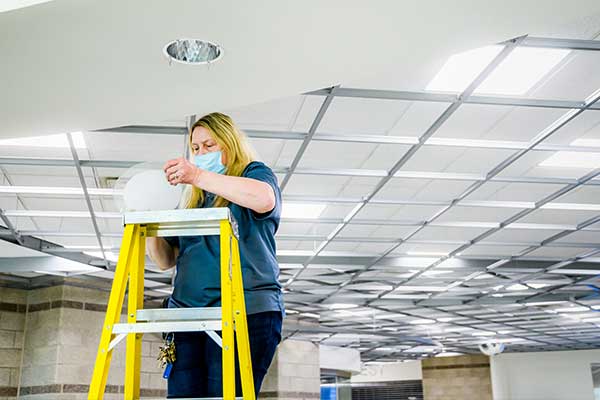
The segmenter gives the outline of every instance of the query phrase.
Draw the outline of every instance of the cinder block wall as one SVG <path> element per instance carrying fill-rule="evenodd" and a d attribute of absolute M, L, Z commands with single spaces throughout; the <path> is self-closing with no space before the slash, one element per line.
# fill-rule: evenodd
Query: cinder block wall
<path fill-rule="evenodd" d="M 276 354 L 261 389 L 261 397 L 267 399 L 306 400 L 311 400 L 320 399 L 320 370 L 319 345 L 310 342 L 291 340 L 285 340 L 279 346 Z"/>
<path fill-rule="evenodd" d="M 32 400 L 46 398 L 75 400 L 86 399 L 106 310 L 109 293 L 105 291 L 68 285 L 58 285 L 29 291 L 25 328 L 24 356 L 19 391 L 20 399 Z M 164 397 L 166 386 L 155 358 L 157 347 L 161 341 L 159 335 L 144 335 L 142 355 L 141 395 L 148 397 Z M 106 400 L 122 399 L 125 355 L 125 345 L 124 341 L 114 351 L 107 383 Z M 121 321 L 127 320 L 124 314 Z"/>
<path fill-rule="evenodd" d="M 23 336 L 25 321 L 27 298 L 27 291 L 0 287 L 0 400 L 14 399 L 17 397 L 20 374 L 23 344 Z"/>
<path fill-rule="evenodd" d="M 0 400 L 16 399 L 31 400 L 51 399 L 62 400 L 86 400 L 109 295 L 108 286 L 93 288 L 80 287 L 78 281 L 67 281 L 57 285 L 27 291 L 0 287 Z M 261 391 L 261 398 L 276 400 L 304 400 L 320 398 L 319 346 L 309 342 L 287 340 L 281 344 L 267 375 Z M 166 397 L 166 384 L 156 358 L 162 340 L 158 334 L 145 334 L 142 346 L 141 397 L 148 400 Z M 106 400 L 123 399 L 123 391 L 125 352 L 125 340 L 114 351 L 107 383 Z M 127 319 L 123 313 L 122 322 Z"/>
<path fill-rule="evenodd" d="M 491 379 L 489 357 L 484 355 L 463 355 L 465 356 L 447 357 L 437 357 L 422 360 L 422 380 L 424 400 L 463 400 L 467 399 L 488 400 L 492 400 Z"/>

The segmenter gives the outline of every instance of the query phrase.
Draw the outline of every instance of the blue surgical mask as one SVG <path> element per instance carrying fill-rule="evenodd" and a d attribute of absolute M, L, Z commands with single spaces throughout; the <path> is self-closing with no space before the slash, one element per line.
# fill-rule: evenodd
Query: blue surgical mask
<path fill-rule="evenodd" d="M 196 155 L 194 158 L 194 163 L 198 168 L 220 174 L 223 174 L 227 168 L 221 163 L 222 155 L 222 151 L 217 151 L 215 152 L 211 152 L 201 155 Z"/>

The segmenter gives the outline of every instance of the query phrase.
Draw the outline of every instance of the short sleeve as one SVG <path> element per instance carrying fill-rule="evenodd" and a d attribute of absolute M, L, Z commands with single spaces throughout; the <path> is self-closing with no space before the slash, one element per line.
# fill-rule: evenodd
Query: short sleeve
<path fill-rule="evenodd" d="M 175 247 L 179 248 L 180 246 L 179 237 L 175 236 L 171 237 L 164 237 L 164 238 L 171 247 Z"/>
<path fill-rule="evenodd" d="M 260 214 L 253 211 L 252 212 L 253 217 L 260 220 L 272 217 L 279 219 L 281 214 L 281 192 L 277 178 L 271 169 L 262 162 L 251 162 L 246 168 L 243 174 L 243 177 L 254 179 L 268 183 L 273 189 L 275 196 L 275 207 L 269 212 Z"/>

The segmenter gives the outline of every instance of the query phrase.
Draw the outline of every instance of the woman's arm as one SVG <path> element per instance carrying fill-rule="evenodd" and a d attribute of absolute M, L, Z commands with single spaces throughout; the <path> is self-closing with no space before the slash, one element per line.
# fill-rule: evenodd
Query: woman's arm
<path fill-rule="evenodd" d="M 158 237 L 146 237 L 146 247 L 148 254 L 161 270 L 167 270 L 175 266 L 178 254 L 178 250 L 176 247 L 172 247 L 164 238 Z"/>
<path fill-rule="evenodd" d="M 270 212 L 275 206 L 275 194 L 273 189 L 268 183 L 249 178 L 229 176 L 223 175 L 200 169 L 184 158 L 170 160 L 165 166 L 165 172 L 170 184 L 175 185 L 181 183 L 191 184 L 203 190 L 213 193 L 226 199 L 231 202 L 252 210 L 260 214 Z"/>
<path fill-rule="evenodd" d="M 204 190 L 215 194 L 243 207 L 248 208 L 260 214 L 270 212 L 275 206 L 275 195 L 272 187 L 267 183 L 255 179 L 222 175 L 207 171 L 199 170 L 200 172 L 194 185 Z"/>

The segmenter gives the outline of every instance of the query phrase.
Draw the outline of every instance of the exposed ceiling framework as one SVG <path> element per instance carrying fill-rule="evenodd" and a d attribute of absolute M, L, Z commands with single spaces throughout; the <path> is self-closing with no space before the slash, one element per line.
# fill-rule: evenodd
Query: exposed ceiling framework
<path fill-rule="evenodd" d="M 599 41 L 523 37 L 510 41 L 461 94 L 334 87 L 229 112 L 250 137 L 262 158 L 279 174 L 286 202 L 325 204 L 319 219 L 284 217 L 277 239 L 287 306 L 291 316 L 322 326 L 288 331 L 291 336 L 361 349 L 364 360 L 393 360 L 417 358 L 445 351 L 474 352 L 484 340 L 505 341 L 510 351 L 598 348 L 600 319 L 600 202 L 600 167 L 571 168 L 541 167 L 542 162 L 557 153 L 598 154 L 598 146 L 578 144 L 577 139 L 600 140 L 600 81 L 591 74 L 600 66 Z M 6 240 L 98 268 L 94 271 L 64 272 L 44 257 L 28 257 L 29 272 L 24 272 L 21 256 L 0 260 L 2 270 L 14 279 L 36 279 L 42 272 L 110 278 L 121 235 L 120 217 L 111 199 L 115 193 L 110 180 L 137 162 L 160 161 L 181 153 L 186 120 L 161 126 L 137 125 L 83 133 L 88 148 L 77 148 L 71 139 L 68 148 L 48 150 L 0 146 L 3 183 L 0 187 L 0 216 L 6 227 L 0 234 Z M 570 55 L 526 95 L 517 97 L 473 94 L 478 85 L 520 46 L 573 49 Z M 149 263 L 145 284 L 148 298 L 162 298 L 170 292 L 170 274 L 161 273 Z"/>

